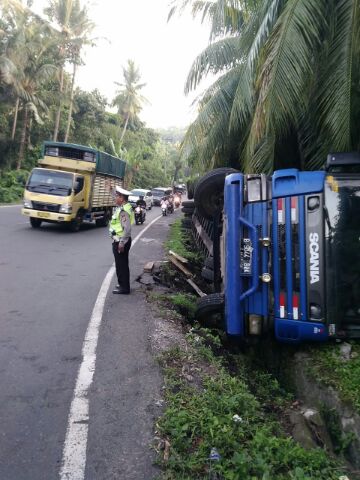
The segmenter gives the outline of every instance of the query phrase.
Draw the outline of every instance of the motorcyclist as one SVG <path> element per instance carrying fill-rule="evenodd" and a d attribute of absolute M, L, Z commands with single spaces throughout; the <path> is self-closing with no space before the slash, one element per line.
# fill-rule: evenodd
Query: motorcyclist
<path fill-rule="evenodd" d="M 174 209 L 174 202 L 173 195 L 169 195 L 168 202 L 168 207 L 167 207 L 169 212 L 172 213 L 173 213 Z"/>
<path fill-rule="evenodd" d="M 139 206 L 141 207 L 139 208 L 146 210 L 146 203 L 144 199 L 144 196 L 142 195 L 140 195 L 138 200 L 136 201 L 136 205 Z"/>
<path fill-rule="evenodd" d="M 160 202 L 160 204 L 161 208 L 165 207 L 166 209 L 168 206 L 168 199 L 167 201 L 166 197 L 163 197 Z"/>

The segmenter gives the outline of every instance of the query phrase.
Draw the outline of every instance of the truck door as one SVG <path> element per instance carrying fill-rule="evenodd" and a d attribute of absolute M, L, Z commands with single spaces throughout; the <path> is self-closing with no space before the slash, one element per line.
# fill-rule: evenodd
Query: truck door
<path fill-rule="evenodd" d="M 75 176 L 74 189 L 73 211 L 73 213 L 77 213 L 79 209 L 83 208 L 84 207 L 85 199 L 85 187 L 84 189 L 85 181 L 84 176 L 78 175 Z"/>

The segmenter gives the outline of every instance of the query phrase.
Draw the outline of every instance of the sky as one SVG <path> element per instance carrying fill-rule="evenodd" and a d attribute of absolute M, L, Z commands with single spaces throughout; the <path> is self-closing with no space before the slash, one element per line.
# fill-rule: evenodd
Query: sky
<path fill-rule="evenodd" d="M 83 58 L 86 65 L 81 67 L 77 76 L 77 85 L 88 92 L 96 88 L 111 102 L 118 87 L 113 82 L 122 82 L 122 67 L 126 65 L 128 59 L 132 59 L 139 68 L 142 77 L 141 82 L 147 83 L 141 92 L 149 100 L 150 104 L 143 107 L 140 117 L 150 128 L 185 127 L 195 118 L 196 108 L 190 105 L 202 89 L 185 97 L 184 88 L 187 75 L 195 58 L 208 45 L 209 27 L 201 24 L 200 18 L 193 19 L 190 12 L 174 16 L 168 23 L 167 19 L 170 8 L 170 0 L 93 0 L 89 7 L 89 15 L 97 26 L 92 35 L 96 39 L 97 46 L 84 49 Z M 39 13 L 47 4 L 46 0 L 34 0 L 32 9 Z"/>

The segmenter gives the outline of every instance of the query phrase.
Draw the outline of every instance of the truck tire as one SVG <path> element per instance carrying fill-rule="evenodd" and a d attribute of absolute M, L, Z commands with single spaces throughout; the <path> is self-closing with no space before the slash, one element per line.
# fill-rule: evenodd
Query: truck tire
<path fill-rule="evenodd" d="M 70 231 L 75 233 L 79 231 L 83 220 L 82 216 L 78 213 L 78 214 L 74 220 L 70 221 L 69 226 Z"/>
<path fill-rule="evenodd" d="M 197 184 L 197 180 L 192 180 L 187 182 L 187 198 L 190 200 L 194 198 L 194 192 L 196 184 Z"/>
<path fill-rule="evenodd" d="M 214 260 L 212 256 L 210 256 L 206 258 L 204 263 L 204 267 L 208 268 L 206 269 L 214 270 Z"/>
<path fill-rule="evenodd" d="M 97 227 L 104 227 L 108 226 L 110 220 L 111 214 L 109 211 L 106 211 L 104 216 L 95 220 L 95 223 Z"/>
<path fill-rule="evenodd" d="M 182 207 L 191 208 L 195 208 L 195 205 L 193 200 L 186 200 L 188 201 L 183 201 L 182 203 Z"/>
<path fill-rule="evenodd" d="M 182 218 L 181 223 L 182 227 L 187 229 L 191 229 L 192 227 L 192 220 L 190 218 L 186 217 L 184 218 Z"/>
<path fill-rule="evenodd" d="M 196 309 L 195 314 L 196 319 L 203 325 L 212 328 L 212 327 L 221 328 L 223 327 L 224 308 L 225 304 L 223 294 L 219 293 L 214 293 L 203 297 L 198 300 Z"/>
<path fill-rule="evenodd" d="M 206 280 L 208 282 L 213 283 L 214 281 L 214 272 L 213 270 L 206 267 L 203 267 L 201 273 L 202 278 Z"/>
<path fill-rule="evenodd" d="M 224 184 L 226 176 L 232 173 L 237 173 L 238 171 L 231 168 L 224 167 L 222 168 L 214 169 L 206 174 L 200 179 L 198 181 L 194 193 L 194 198 L 195 204 L 199 211 L 205 218 L 210 219 L 222 212 L 224 200 Z"/>
<path fill-rule="evenodd" d="M 40 228 L 41 224 L 42 224 L 42 220 L 34 217 L 30 217 L 30 223 L 33 228 Z"/>
<path fill-rule="evenodd" d="M 183 207 L 181 211 L 185 214 L 191 214 L 191 216 L 194 212 L 194 208 L 190 207 Z"/>

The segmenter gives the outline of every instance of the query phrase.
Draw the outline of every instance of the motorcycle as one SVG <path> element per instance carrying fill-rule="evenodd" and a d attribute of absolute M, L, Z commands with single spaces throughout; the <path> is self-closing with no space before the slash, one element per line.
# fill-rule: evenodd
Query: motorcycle
<path fill-rule="evenodd" d="M 162 212 L 162 216 L 167 216 L 167 208 L 166 204 L 162 204 L 161 207 Z"/>
<path fill-rule="evenodd" d="M 173 213 L 174 211 L 174 206 L 173 202 L 169 202 L 167 208 L 167 212 L 169 213 Z"/>
<path fill-rule="evenodd" d="M 144 209 L 139 206 L 136 206 L 134 210 L 135 221 L 136 225 L 143 224 L 145 220 L 146 216 L 146 213 Z"/>

